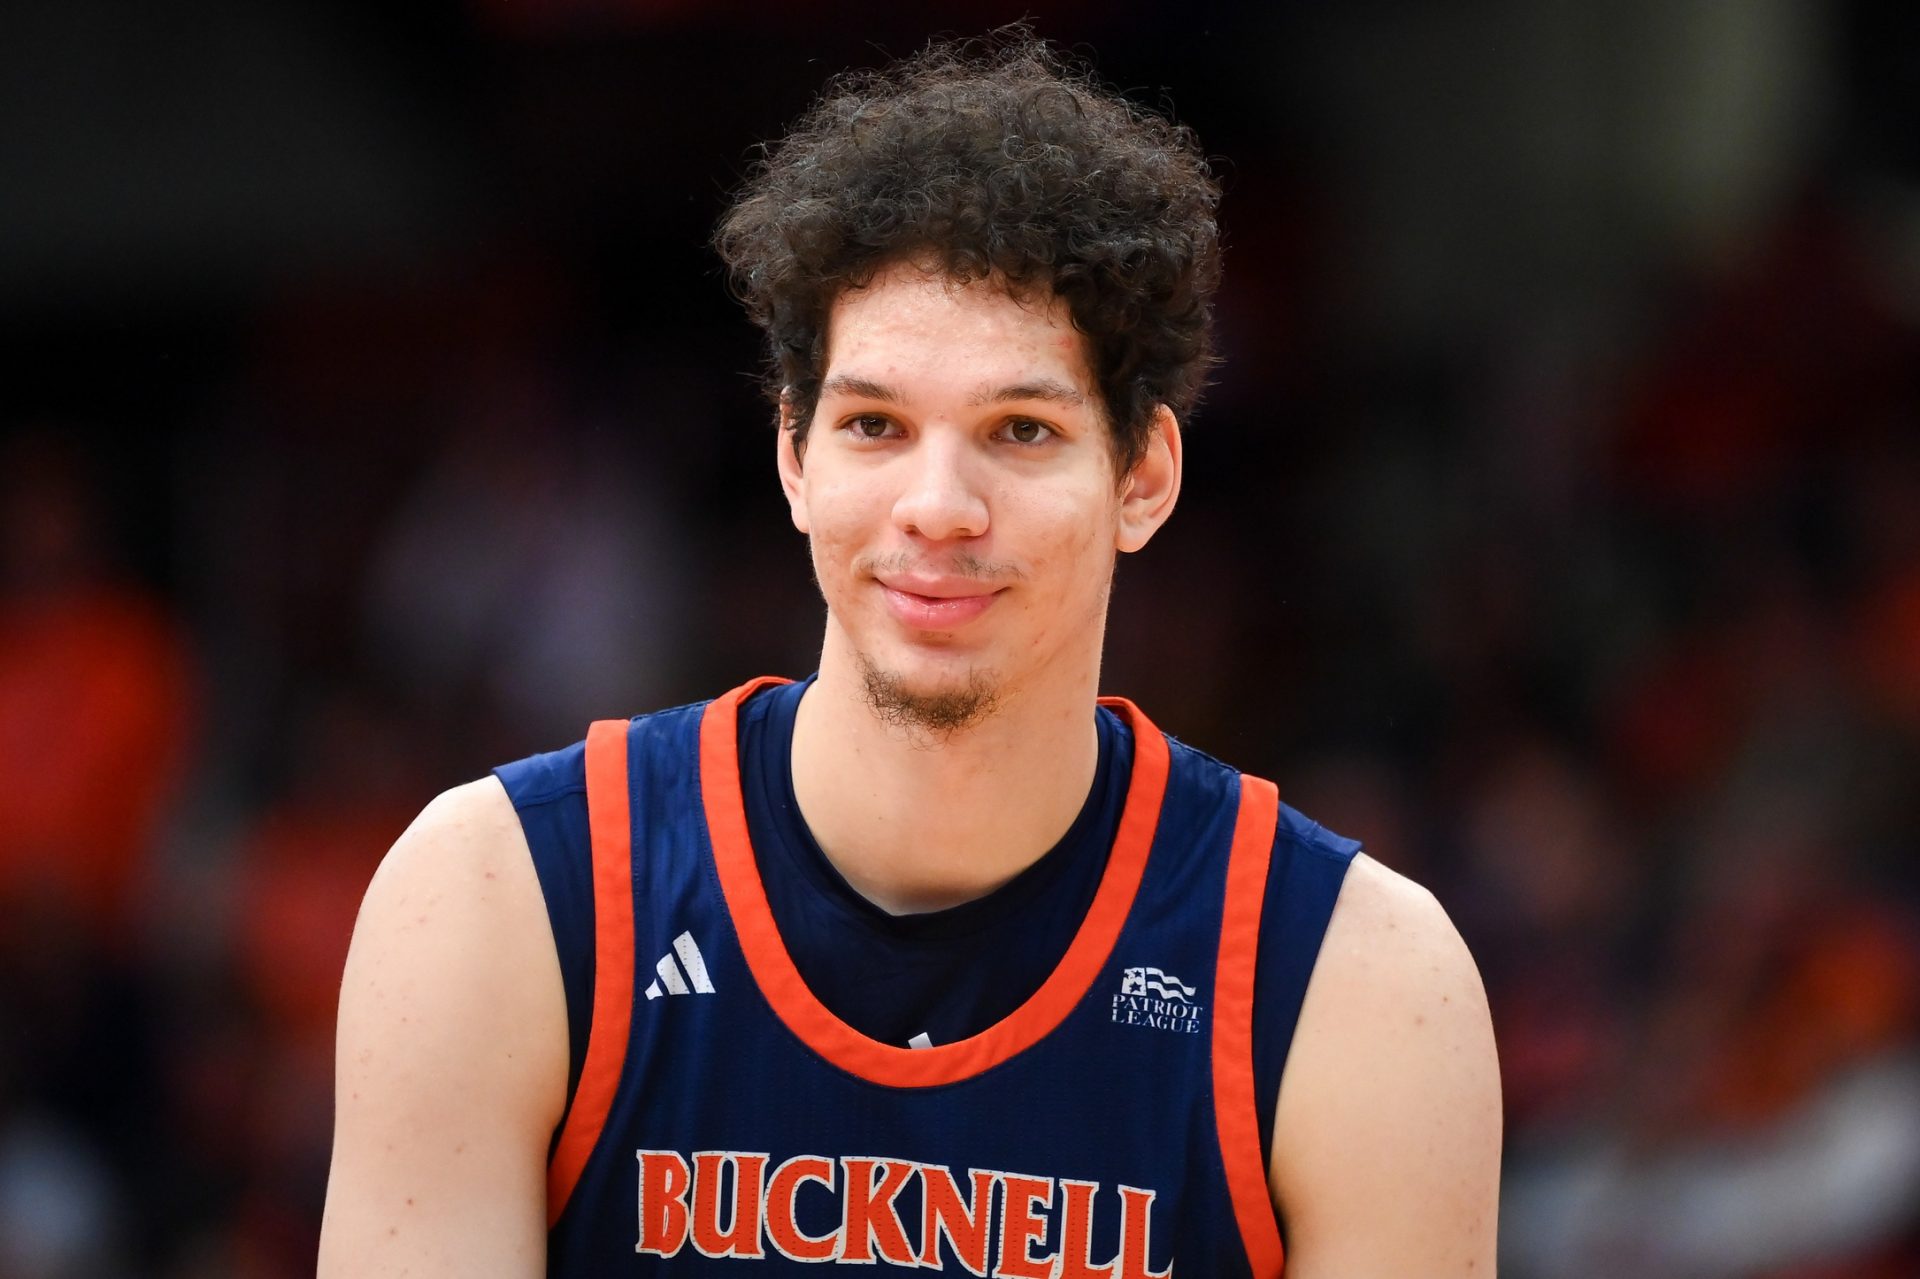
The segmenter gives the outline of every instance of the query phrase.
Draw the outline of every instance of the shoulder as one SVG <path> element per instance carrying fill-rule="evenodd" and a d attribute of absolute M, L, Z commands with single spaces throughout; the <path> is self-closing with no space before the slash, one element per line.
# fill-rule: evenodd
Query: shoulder
<path fill-rule="evenodd" d="M 410 1039 L 409 1050 L 432 1050 L 469 1035 L 521 1034 L 527 1021 L 545 1022 L 549 1012 L 562 1018 L 557 964 L 541 894 L 519 817 L 500 780 L 490 777 L 450 789 L 432 800 L 395 842 L 369 884 L 356 925 L 342 993 L 341 1035 L 387 1032 Z"/>
<path fill-rule="evenodd" d="M 1384 999 L 1412 999 L 1423 1004 L 1436 997 L 1444 1006 L 1464 995 L 1470 1004 L 1478 1001 L 1480 989 L 1477 969 L 1450 918 L 1431 891 L 1363 853 L 1351 853 L 1351 865 L 1331 918 L 1316 983 L 1323 980 L 1353 995 Z M 1351 841 L 1337 840 L 1338 844 L 1356 848 Z"/>
<path fill-rule="evenodd" d="M 434 797 L 398 839 L 377 874 L 403 874 L 417 863 L 433 863 L 439 860 L 510 855 L 524 848 L 513 806 L 501 781 L 490 776 L 456 786 Z M 554 756 L 535 756 L 524 762 L 545 761 Z"/>
<path fill-rule="evenodd" d="M 1364 1057 L 1375 1063 L 1353 1079 L 1362 1087 L 1370 1080 L 1386 1086 L 1400 1072 L 1394 1062 L 1426 1056 L 1447 1057 L 1473 1049 L 1476 1065 L 1491 1065 L 1492 1040 L 1489 1014 L 1477 967 L 1453 923 L 1430 891 L 1362 852 L 1353 857 L 1331 917 L 1307 995 L 1296 1052 L 1304 1055 L 1301 1085 L 1318 1082 L 1308 1069 L 1320 1063 Z M 1282 1105 L 1290 1098 L 1283 1082 Z"/>
<path fill-rule="evenodd" d="M 1308 1276 L 1327 1268 L 1362 1274 L 1379 1265 L 1435 1275 L 1491 1265 L 1501 1125 L 1500 1089 L 1490 1017 L 1478 970 L 1451 919 L 1429 891 L 1363 854 L 1352 857 L 1309 987 L 1281 1087 L 1272 1155 L 1272 1188 L 1289 1231 L 1290 1248 Z M 1363 1220 L 1373 1220 L 1363 1241 L 1352 1233 Z"/>
<path fill-rule="evenodd" d="M 1476 1062 L 1491 1066 L 1490 1017 L 1476 964 L 1450 918 L 1430 891 L 1364 853 L 1349 852 L 1350 860 L 1313 971 L 1281 1094 L 1283 1123 L 1289 1102 L 1325 1102 L 1307 1090 L 1341 1079 L 1340 1090 L 1351 1091 L 1371 1081 L 1385 1087 L 1396 1082 L 1400 1064 L 1426 1056 L 1451 1057 L 1472 1051 Z M 1336 1070 L 1330 1079 L 1317 1073 L 1330 1065 Z"/>
<path fill-rule="evenodd" d="M 517 815 L 499 780 L 490 777 L 451 789 L 431 801 L 393 845 L 370 882 L 356 923 L 342 987 L 339 1028 L 340 1086 L 362 1085 L 356 1100 L 408 1104 L 407 1091 L 422 1069 L 488 1093 L 487 1103 L 559 1111 L 565 1079 L 565 1015 L 558 965 L 541 893 Z M 543 1096 L 553 1081 L 540 1068 L 558 1063 L 559 1091 Z"/>
<path fill-rule="evenodd" d="M 428 939 L 484 917 L 513 913 L 517 889 L 524 887 L 530 863 L 526 838 L 514 803 L 501 779 L 491 776 L 452 788 L 435 797 L 396 840 L 372 877 L 356 928 L 356 934 L 380 928 L 391 914 L 413 909 L 419 937 Z"/>
<path fill-rule="evenodd" d="M 491 777 L 449 790 L 431 802 L 393 845 L 369 885 L 354 932 L 341 991 L 336 1059 L 335 1139 L 321 1247 L 321 1273 L 362 1273 L 436 1257 L 479 1255 L 486 1247 L 533 1264 L 543 1249 L 544 1152 L 564 1101 L 567 1071 L 564 996 L 541 896 L 514 807 L 500 781 Z"/>

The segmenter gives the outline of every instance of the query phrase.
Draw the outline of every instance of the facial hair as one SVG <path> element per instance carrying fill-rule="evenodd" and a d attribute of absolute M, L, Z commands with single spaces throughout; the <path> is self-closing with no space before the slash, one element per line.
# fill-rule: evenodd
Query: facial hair
<path fill-rule="evenodd" d="M 979 670 L 969 671 L 965 686 L 927 693 L 913 691 L 897 674 L 882 669 L 863 653 L 857 655 L 866 703 L 879 720 L 892 726 L 943 738 L 974 726 L 992 714 L 998 702 L 995 684 Z"/>

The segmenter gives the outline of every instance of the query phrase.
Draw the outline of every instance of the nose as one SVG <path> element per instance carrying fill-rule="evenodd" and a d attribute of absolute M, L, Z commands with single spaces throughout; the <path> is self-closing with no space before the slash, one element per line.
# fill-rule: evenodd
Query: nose
<path fill-rule="evenodd" d="M 900 463 L 906 471 L 905 482 L 893 508 L 895 522 L 902 530 L 932 541 L 978 537 L 987 531 L 989 510 L 983 493 L 971 475 L 965 442 L 930 430 Z"/>

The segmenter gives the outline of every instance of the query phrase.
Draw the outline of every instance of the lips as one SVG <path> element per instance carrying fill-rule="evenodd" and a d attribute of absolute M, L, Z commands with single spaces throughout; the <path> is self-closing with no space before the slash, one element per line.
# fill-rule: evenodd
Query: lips
<path fill-rule="evenodd" d="M 980 616 L 995 602 L 1002 588 L 993 588 L 969 579 L 926 579 L 897 578 L 879 580 L 891 614 L 902 624 L 914 629 L 933 631 L 953 630 Z"/>

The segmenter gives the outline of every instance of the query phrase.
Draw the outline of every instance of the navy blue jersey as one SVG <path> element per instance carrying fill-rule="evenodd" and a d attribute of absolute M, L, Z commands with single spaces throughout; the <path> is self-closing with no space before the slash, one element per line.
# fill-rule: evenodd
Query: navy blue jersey
<path fill-rule="evenodd" d="M 527 830 L 568 981 L 577 1065 L 568 1112 L 556 1137 L 549 1175 L 550 1273 L 562 1275 L 730 1272 L 742 1261 L 776 1269 L 833 1262 L 1070 1279 L 1279 1274 L 1284 1253 L 1266 1185 L 1268 1104 L 1335 895 L 1355 849 L 1280 805 L 1274 789 L 1163 736 L 1126 702 L 1108 702 L 1132 730 L 1133 762 L 1117 833 L 1086 916 L 1054 970 L 1008 1015 L 970 1038 L 920 1049 L 880 1043 L 847 1026 L 814 998 L 784 948 L 759 877 L 742 803 L 735 717 L 759 680 L 709 704 L 594 725 L 584 746 L 499 769 Z M 591 900 L 591 963 L 581 963 L 578 909 Z"/>

